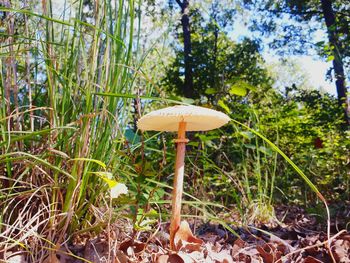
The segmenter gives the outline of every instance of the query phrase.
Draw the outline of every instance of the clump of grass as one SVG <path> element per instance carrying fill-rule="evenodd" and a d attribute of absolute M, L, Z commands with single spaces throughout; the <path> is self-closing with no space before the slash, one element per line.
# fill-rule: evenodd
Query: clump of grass
<path fill-rule="evenodd" d="M 63 14 L 54 14 L 55 8 L 50 0 L 41 1 L 13 1 L 0 8 L 4 18 L 2 23 L 0 51 L 1 55 L 0 66 L 0 117 L 1 215 L 1 229 L 5 252 L 16 246 L 22 247 L 35 262 L 42 260 L 46 252 L 37 253 L 34 248 L 46 247 L 54 249 L 65 241 L 78 230 L 92 226 L 98 221 L 91 211 L 92 207 L 106 204 L 105 199 L 108 187 L 94 172 L 103 171 L 111 172 L 117 181 L 128 180 L 128 175 L 134 172 L 134 168 L 127 165 L 129 156 L 122 153 L 126 146 L 125 132 L 133 121 L 133 100 L 112 96 L 102 96 L 97 93 L 133 94 L 133 84 L 136 77 L 133 69 L 138 64 L 132 57 L 134 38 L 135 20 L 141 18 L 134 15 L 136 6 L 134 0 L 122 1 L 96 1 L 92 6 L 81 0 L 71 3 L 65 0 Z"/>

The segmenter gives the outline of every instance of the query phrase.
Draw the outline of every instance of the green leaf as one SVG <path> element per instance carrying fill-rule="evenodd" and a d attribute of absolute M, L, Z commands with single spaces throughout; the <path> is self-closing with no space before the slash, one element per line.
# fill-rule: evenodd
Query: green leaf
<path fill-rule="evenodd" d="M 332 55 L 330 55 L 329 57 L 328 55 L 327 62 L 332 61 L 336 58 Z"/>
<path fill-rule="evenodd" d="M 124 135 L 129 143 L 134 144 L 132 145 L 140 143 L 141 140 L 139 135 L 135 133 L 132 129 L 126 129 Z"/>
<path fill-rule="evenodd" d="M 227 106 L 223 100 L 219 100 L 218 103 L 218 105 L 222 108 L 228 113 L 230 113 L 231 112 L 229 107 Z"/>
<path fill-rule="evenodd" d="M 255 150 L 256 148 L 256 146 L 252 144 L 244 144 L 244 148 L 245 146 L 246 148 Z"/>
<path fill-rule="evenodd" d="M 220 136 L 216 135 L 211 135 L 199 134 L 198 136 L 202 142 L 210 141 L 216 139 L 220 138 Z"/>
<path fill-rule="evenodd" d="M 229 91 L 229 92 L 231 95 L 246 96 L 248 92 L 248 90 L 255 91 L 256 91 L 256 88 L 247 82 L 239 80 L 240 81 L 235 82 L 231 87 Z"/>
<path fill-rule="evenodd" d="M 112 173 L 108 172 L 99 171 L 97 172 L 90 172 L 91 174 L 95 174 L 99 176 L 108 184 L 109 188 L 111 188 L 115 186 L 118 182 L 113 179 L 113 177 Z"/>
<path fill-rule="evenodd" d="M 205 94 L 210 95 L 217 93 L 217 90 L 214 88 L 208 88 L 205 90 Z"/>
<path fill-rule="evenodd" d="M 93 162 L 101 166 L 106 169 L 106 164 L 105 164 L 101 161 L 95 159 L 85 158 L 75 158 L 68 160 L 71 161 L 82 161 Z"/>
<path fill-rule="evenodd" d="M 247 94 L 247 89 L 245 87 L 239 86 L 233 86 L 229 91 L 229 92 L 231 95 L 246 96 Z"/>
<path fill-rule="evenodd" d="M 190 146 L 198 147 L 199 143 L 200 142 L 196 142 L 190 141 L 190 142 L 186 144 Z"/>
<path fill-rule="evenodd" d="M 196 101 L 192 100 L 194 99 L 182 97 L 181 100 L 184 104 L 191 105 Z"/>
<path fill-rule="evenodd" d="M 244 137 L 250 140 L 251 139 L 255 137 L 254 134 L 248 131 L 242 131 L 238 133 L 240 134 Z"/>
<path fill-rule="evenodd" d="M 269 156 L 273 155 L 272 154 L 272 149 L 262 146 L 261 145 L 258 149 L 259 151 Z"/>

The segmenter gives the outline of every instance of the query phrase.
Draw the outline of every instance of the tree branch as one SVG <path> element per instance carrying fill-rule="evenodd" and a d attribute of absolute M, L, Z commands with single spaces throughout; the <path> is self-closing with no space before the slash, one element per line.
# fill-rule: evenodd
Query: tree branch
<path fill-rule="evenodd" d="M 176 0 L 176 1 L 181 8 L 183 8 L 183 2 L 179 1 L 181 0 Z"/>

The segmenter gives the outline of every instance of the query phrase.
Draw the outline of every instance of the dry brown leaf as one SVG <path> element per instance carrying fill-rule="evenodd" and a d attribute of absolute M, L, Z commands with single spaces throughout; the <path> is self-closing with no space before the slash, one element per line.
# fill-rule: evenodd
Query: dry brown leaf
<path fill-rule="evenodd" d="M 350 242 L 347 240 L 341 240 L 341 239 L 335 241 L 333 247 L 333 253 L 335 258 L 337 262 L 342 263 L 350 263 L 350 260 L 349 256 L 350 252 Z"/>
<path fill-rule="evenodd" d="M 136 254 L 142 252 L 145 248 L 146 244 L 142 242 L 136 241 L 138 240 L 131 240 L 133 239 L 125 241 L 124 242 L 120 244 L 119 249 L 125 253 L 123 254 L 130 255 Z"/>
<path fill-rule="evenodd" d="M 304 263 L 321 263 L 323 262 L 311 256 L 308 256 L 304 261 Z"/>
<path fill-rule="evenodd" d="M 244 248 L 240 249 L 237 253 L 232 256 L 236 263 L 238 259 L 238 262 L 263 262 L 263 259 L 261 258 L 259 253 L 257 249 L 253 247 L 248 247 L 250 248 Z"/>
<path fill-rule="evenodd" d="M 108 250 L 109 248 L 108 243 L 104 240 L 94 239 L 96 240 L 92 240 L 88 241 L 85 247 L 83 254 L 83 258 L 95 263 L 104 262 L 104 257 L 108 258 L 109 254 Z"/>
<path fill-rule="evenodd" d="M 199 251 L 203 242 L 202 240 L 198 238 L 193 235 L 191 230 L 187 221 L 182 221 L 179 228 L 176 233 L 174 239 L 174 243 L 177 251 L 183 248 L 188 252 Z"/>
<path fill-rule="evenodd" d="M 60 263 L 59 259 L 57 258 L 56 253 L 50 253 L 50 255 L 44 259 L 43 263 Z"/>
<path fill-rule="evenodd" d="M 240 249 L 246 246 L 247 243 L 241 239 L 239 238 L 240 239 L 236 239 L 234 242 L 233 246 L 237 248 L 238 249 Z"/>
<path fill-rule="evenodd" d="M 204 262 L 219 262 L 232 263 L 233 261 L 231 254 L 231 250 L 229 249 L 222 249 L 222 246 L 219 244 L 211 245 L 213 244 L 207 243 L 205 245 L 205 257 L 206 261 Z M 208 261 L 211 260 L 213 261 Z"/>
<path fill-rule="evenodd" d="M 260 255 L 264 260 L 265 263 L 271 263 L 275 262 L 281 258 L 281 252 L 276 250 L 276 248 L 272 245 L 274 244 L 266 244 L 262 246 L 257 246 L 257 250 L 259 251 Z"/>
<path fill-rule="evenodd" d="M 185 263 L 185 262 L 179 255 L 175 254 L 170 254 L 172 255 L 162 255 L 158 257 L 156 263 Z"/>
<path fill-rule="evenodd" d="M 128 258 L 122 251 L 118 250 L 116 253 L 115 259 L 116 261 L 116 263 L 126 263 L 128 262 Z"/>
<path fill-rule="evenodd" d="M 219 252 L 212 252 L 211 255 L 207 255 L 211 257 L 211 259 L 215 260 L 215 262 L 220 262 L 233 263 L 233 260 L 231 256 L 229 251 L 227 250 L 223 250 Z"/>

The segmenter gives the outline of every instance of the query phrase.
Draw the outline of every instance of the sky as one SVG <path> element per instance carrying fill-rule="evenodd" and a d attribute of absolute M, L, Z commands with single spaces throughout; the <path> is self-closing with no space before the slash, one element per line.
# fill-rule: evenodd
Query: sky
<path fill-rule="evenodd" d="M 299 64 L 304 73 L 309 79 L 309 83 L 315 88 L 319 90 L 325 91 L 331 94 L 336 95 L 336 90 L 335 83 L 326 80 L 326 74 L 329 69 L 332 65 L 331 62 L 327 62 L 323 61 L 320 57 L 308 55 L 290 56 L 286 57 L 294 61 Z M 228 34 L 232 39 L 238 41 L 245 36 L 249 37 L 253 37 L 253 33 L 249 32 L 246 25 L 241 21 L 235 21 L 233 28 L 235 29 Z M 267 63 L 276 63 L 280 59 L 282 59 L 282 57 L 275 54 L 265 47 L 265 48 L 262 54 L 264 59 Z"/>
<path fill-rule="evenodd" d="M 327 91 L 329 93 L 336 95 L 336 91 L 335 84 L 325 80 L 325 77 L 327 72 L 331 66 L 331 62 L 325 62 L 319 59 L 316 59 L 310 56 L 294 56 L 294 57 L 309 76 L 310 80 L 310 82 L 315 88 Z"/>
<path fill-rule="evenodd" d="M 298 63 L 303 70 L 305 71 L 305 75 L 309 76 L 309 81 L 313 87 L 321 90 L 326 91 L 331 94 L 336 95 L 336 91 L 335 84 L 325 80 L 326 72 L 331 66 L 331 62 L 326 62 L 322 61 L 319 57 L 315 56 L 309 56 L 305 55 L 303 56 L 287 56 L 291 59 Z M 246 36 L 251 37 L 252 35 L 242 21 L 236 21 L 234 24 L 234 29 L 228 34 L 233 40 L 238 41 L 242 36 Z M 264 58 L 267 63 L 274 63 L 280 59 L 281 57 L 271 53 L 268 49 L 265 49 L 262 54 Z M 62 14 L 65 0 L 53 0 L 53 10 L 56 15 Z M 70 1 L 67 0 L 68 6 Z"/>

